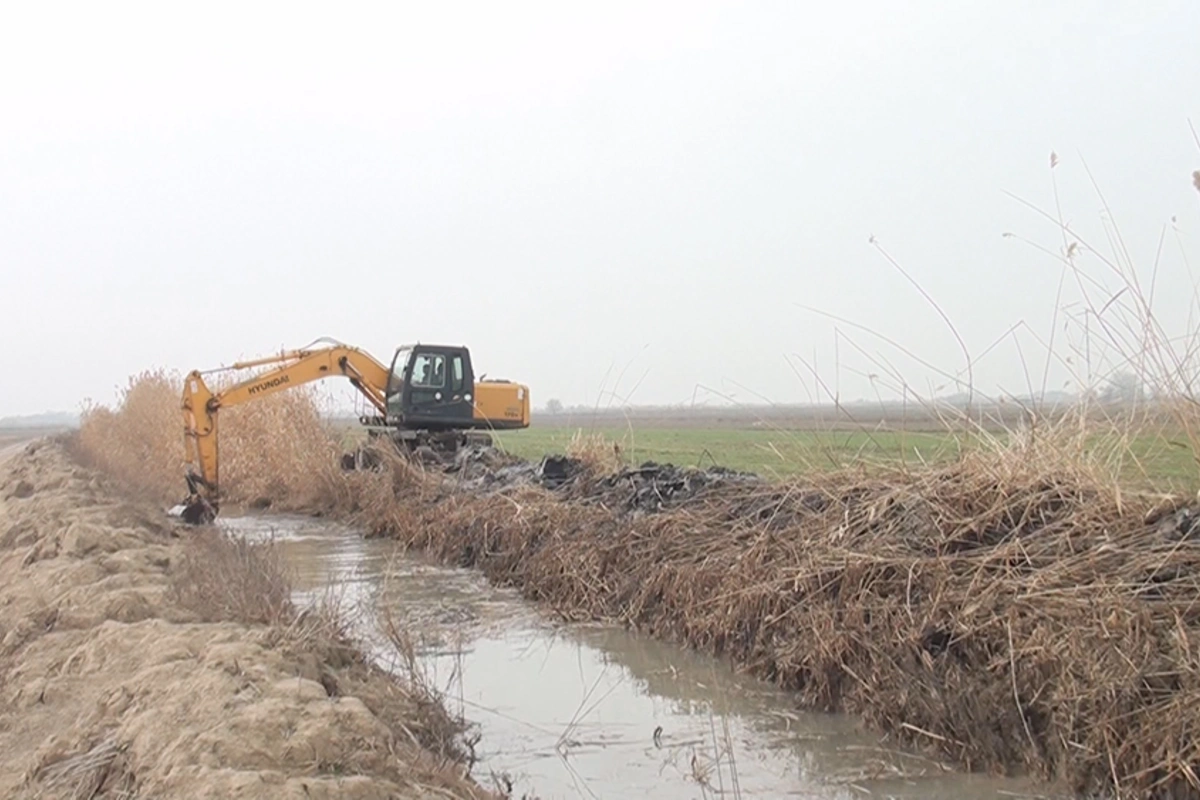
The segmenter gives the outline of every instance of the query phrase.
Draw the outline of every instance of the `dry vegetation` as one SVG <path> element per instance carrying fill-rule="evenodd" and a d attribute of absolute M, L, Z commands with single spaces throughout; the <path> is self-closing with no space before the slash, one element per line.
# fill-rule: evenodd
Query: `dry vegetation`
<path fill-rule="evenodd" d="M 392 536 L 451 562 L 480 569 L 577 619 L 609 618 L 718 654 L 799 693 L 806 705 L 860 714 L 883 730 L 951 757 L 973 768 L 1027 771 L 1067 781 L 1081 793 L 1114 789 L 1129 797 L 1200 797 L 1194 771 L 1200 763 L 1200 660 L 1200 532 L 1156 498 L 1127 496 L 1073 464 L 1056 459 L 1057 448 L 1026 443 L 1025 448 L 967 458 L 960 463 L 920 473 L 866 476 L 852 471 L 763 487 L 729 486 L 667 513 L 617 519 L 599 496 L 590 503 L 564 502 L 530 486 L 482 497 L 446 492 L 403 464 L 386 476 L 362 476 L 360 520 L 376 534 Z"/>
<path fill-rule="evenodd" d="M 226 505 L 284 503 L 295 509 L 320 503 L 335 463 L 336 446 L 322 421 L 314 393 L 303 387 L 250 404 L 220 410 L 219 419 L 219 442 L 221 458 L 221 488 Z M 93 405 L 84 411 L 76 440 L 78 456 L 121 481 L 124 487 L 163 504 L 178 502 L 184 496 L 184 446 L 181 404 L 182 380 L 161 369 L 133 376 L 121 392 L 115 409 Z M 213 382 L 213 391 L 219 391 L 225 383 Z"/>
<path fill-rule="evenodd" d="M 287 567 L 279 550 L 268 543 L 258 543 L 242 538 L 226 537 L 216 530 L 208 529 L 191 535 L 173 570 L 167 599 L 181 607 L 190 609 L 204 622 L 234 620 L 250 624 L 266 624 L 287 625 L 294 620 L 296 611 L 291 601 L 291 584 Z"/>

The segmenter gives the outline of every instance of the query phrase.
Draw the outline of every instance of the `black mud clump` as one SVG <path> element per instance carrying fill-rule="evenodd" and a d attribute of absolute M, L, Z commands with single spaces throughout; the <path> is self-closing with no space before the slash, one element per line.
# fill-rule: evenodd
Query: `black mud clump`
<path fill-rule="evenodd" d="M 1183 507 L 1157 520 L 1154 526 L 1156 533 L 1161 537 L 1169 541 L 1184 542 L 1191 542 L 1200 541 L 1200 509 L 1193 507 Z"/>
<path fill-rule="evenodd" d="M 464 448 L 458 452 L 453 462 L 441 471 L 455 480 L 456 488 L 468 491 L 484 492 L 523 485 L 539 484 L 539 466 L 492 447 L 479 446 Z"/>
<path fill-rule="evenodd" d="M 528 461 L 491 447 L 470 447 L 459 451 L 453 463 L 442 471 L 456 480 L 456 488 L 481 493 L 533 485 L 556 491 L 573 485 L 588 472 L 584 463 L 578 459 L 562 455 L 547 455 L 539 462 Z"/>
<path fill-rule="evenodd" d="M 593 480 L 582 479 L 564 486 L 564 498 L 585 503 L 599 503 L 611 511 L 631 513 L 655 513 L 681 507 L 700 500 L 714 491 L 728 487 L 760 484 L 759 476 L 720 467 L 703 469 L 664 464 L 649 461 L 635 468 L 628 468 Z"/>
<path fill-rule="evenodd" d="M 651 462 L 605 474 L 596 474 L 584 461 L 564 455 L 547 455 L 538 462 L 527 461 L 491 448 L 481 447 L 461 450 L 454 463 L 445 469 L 446 474 L 455 476 L 458 489 L 486 493 L 522 486 L 534 485 L 552 491 L 562 499 L 585 504 L 598 504 L 616 513 L 655 513 L 678 507 L 699 499 L 714 489 L 757 484 L 762 480 L 756 475 L 720 467 L 703 469 Z"/>

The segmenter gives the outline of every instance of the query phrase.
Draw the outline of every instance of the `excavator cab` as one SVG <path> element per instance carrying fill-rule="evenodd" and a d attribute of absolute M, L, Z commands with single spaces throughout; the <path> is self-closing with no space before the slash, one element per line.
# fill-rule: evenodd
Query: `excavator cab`
<path fill-rule="evenodd" d="M 529 392 L 526 386 L 508 381 L 476 379 L 469 350 L 462 346 L 419 344 L 396 349 L 389 371 L 385 393 L 386 417 L 376 422 L 376 426 L 387 429 L 394 438 L 408 443 L 410 447 L 426 446 L 449 454 L 464 445 L 492 445 L 492 439 L 488 431 L 526 428 L 530 420 Z"/>
<path fill-rule="evenodd" d="M 475 426 L 475 380 L 468 348 L 459 346 L 418 345 L 398 348 L 392 362 L 386 394 L 388 413 L 387 424 L 408 428 L 420 428 L 435 431 Z"/>

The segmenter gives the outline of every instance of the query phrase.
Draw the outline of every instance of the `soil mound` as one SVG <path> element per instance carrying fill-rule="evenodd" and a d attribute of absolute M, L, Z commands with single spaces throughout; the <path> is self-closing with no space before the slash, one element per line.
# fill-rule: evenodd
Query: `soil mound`
<path fill-rule="evenodd" d="M 34 443 L 0 467 L 0 755 L 0 797 L 141 797 L 490 797 L 466 777 L 459 726 L 432 700 L 372 666 L 352 644 L 329 629 L 332 620 L 297 614 L 268 554 L 233 543 L 214 532 L 174 525 L 154 509 L 118 498 L 101 475 L 75 464 L 58 443 Z"/>

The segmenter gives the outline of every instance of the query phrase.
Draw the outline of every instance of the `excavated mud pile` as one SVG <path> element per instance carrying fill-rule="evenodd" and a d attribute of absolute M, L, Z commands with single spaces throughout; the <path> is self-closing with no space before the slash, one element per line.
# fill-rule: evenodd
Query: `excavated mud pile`
<path fill-rule="evenodd" d="M 718 467 L 701 469 L 651 462 L 605 474 L 598 474 L 582 460 L 563 455 L 551 455 L 534 464 L 491 448 L 474 448 L 460 452 L 454 464 L 443 472 L 455 478 L 455 488 L 479 494 L 535 486 L 553 491 L 562 499 L 584 504 L 599 505 L 611 512 L 625 514 L 653 513 L 681 507 L 727 487 L 761 485 L 761 479 L 756 475 Z"/>
<path fill-rule="evenodd" d="M 971 769 L 1033 773 L 1065 782 L 1081 795 L 1129 798 L 1200 798 L 1200 531 L 1195 507 L 1125 493 L 1070 466 L 1016 451 L 964 457 L 960 462 L 919 472 L 822 474 L 780 484 L 738 475 L 699 473 L 655 465 L 599 476 L 563 460 L 552 489 L 539 484 L 536 468 L 520 480 L 485 491 L 447 491 L 444 482 L 401 469 L 364 491 L 358 520 L 374 535 L 389 535 L 451 563 L 475 568 L 574 619 L 609 619 L 716 654 L 795 693 L 807 707 L 850 712 L 899 739 L 934 750 Z"/>
<path fill-rule="evenodd" d="M 59 443 L 35 443 L 0 466 L 0 795 L 7 798 L 448 797 L 490 797 L 465 777 L 456 725 L 434 702 L 374 667 L 323 618 L 297 615 L 270 560 L 211 531 L 207 533 L 169 523 L 157 508 L 119 498 L 101 475 L 76 465 Z"/>
<path fill-rule="evenodd" d="M 761 485 L 757 476 L 716 467 L 706 469 L 682 468 L 674 465 L 647 462 L 636 468 L 629 468 L 597 477 L 584 470 L 577 472 L 572 481 L 560 487 L 562 499 L 586 505 L 597 505 L 621 516 L 657 513 L 680 508 L 716 497 L 729 495 L 730 491 Z"/>

